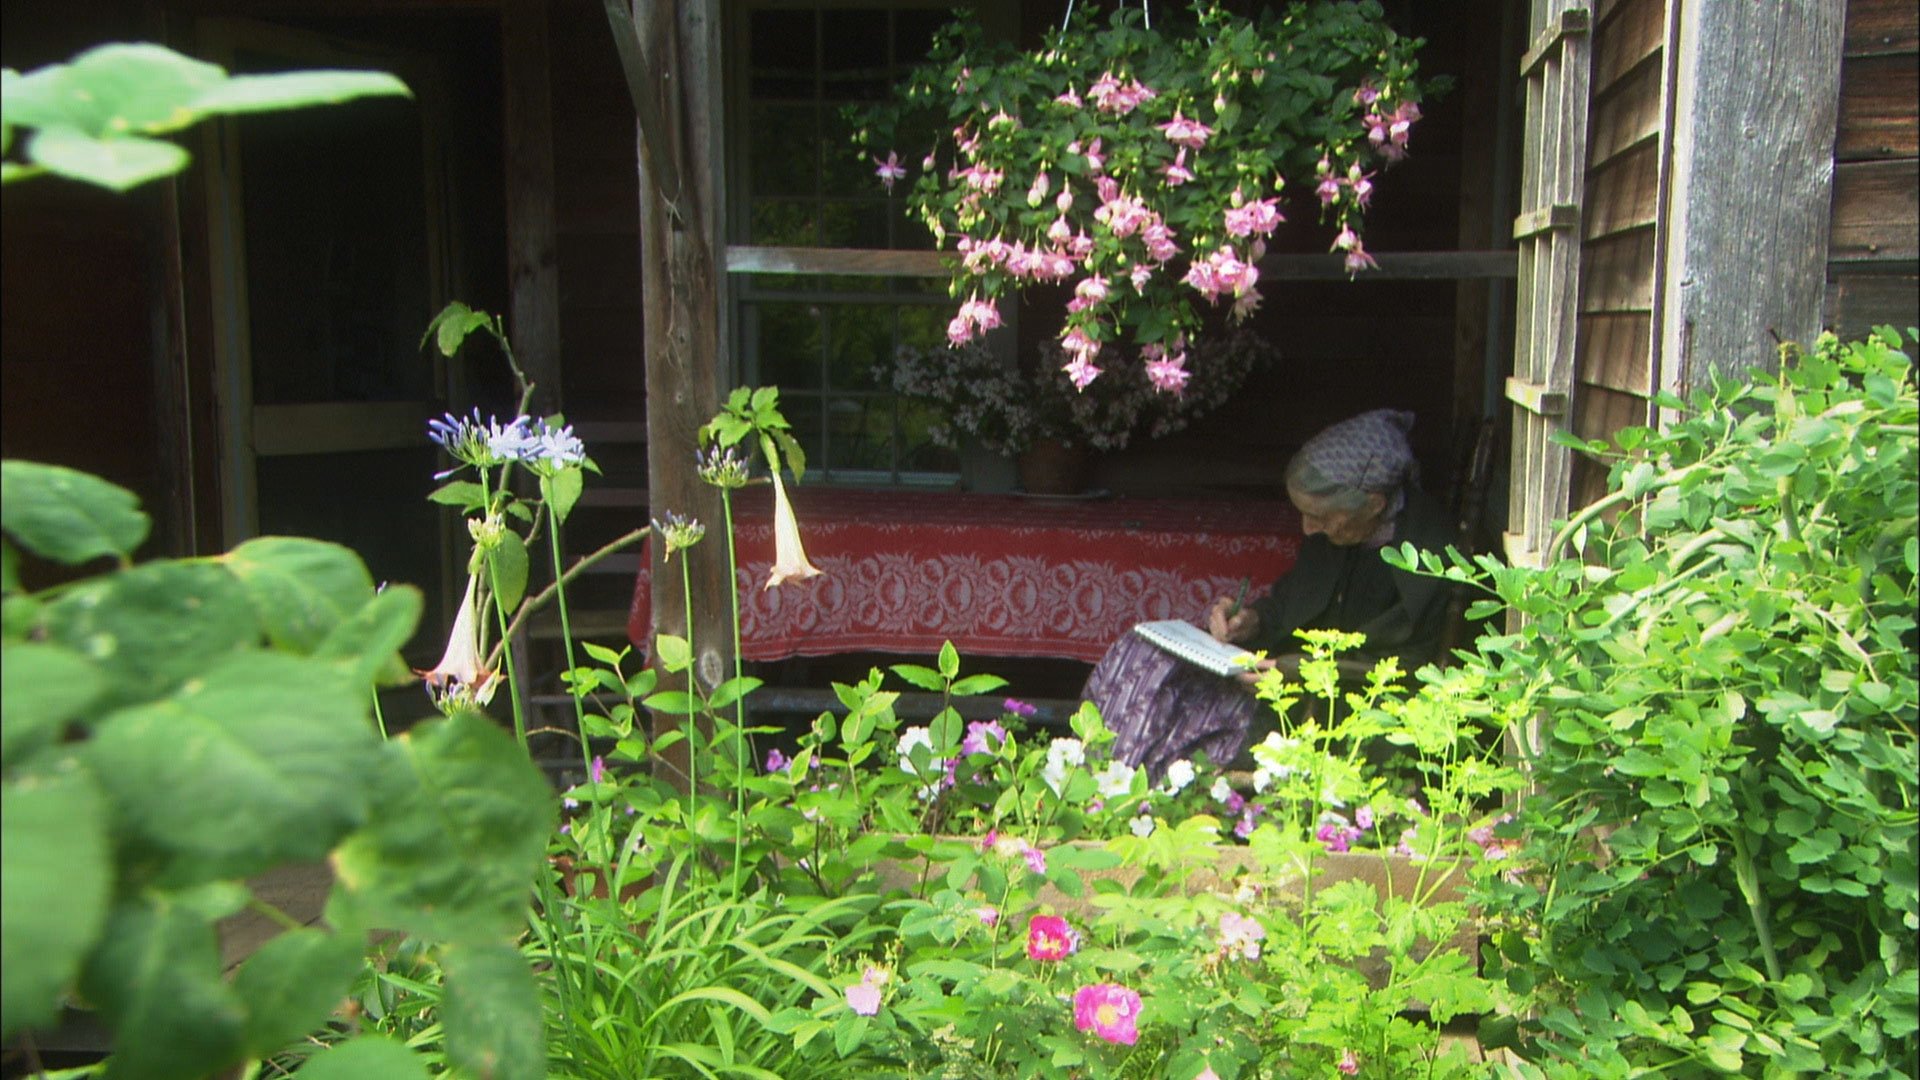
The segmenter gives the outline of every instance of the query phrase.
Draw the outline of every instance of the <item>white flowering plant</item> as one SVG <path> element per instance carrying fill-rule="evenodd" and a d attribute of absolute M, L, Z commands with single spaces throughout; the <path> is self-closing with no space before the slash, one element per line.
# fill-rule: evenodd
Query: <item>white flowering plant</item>
<path fill-rule="evenodd" d="M 1042 346 L 1036 364 L 1018 367 L 1006 363 L 981 341 L 927 348 L 901 347 L 880 379 L 901 395 L 940 407 L 945 419 L 929 431 L 935 444 L 955 449 L 968 436 L 990 451 L 1015 457 L 1039 438 L 1050 438 L 1102 452 L 1121 451 L 1137 439 L 1156 439 L 1177 432 L 1226 403 L 1253 373 L 1276 362 L 1279 350 L 1262 336 L 1243 328 L 1229 328 L 1196 340 L 1187 351 L 1184 385 L 1170 393 L 1155 386 L 1145 365 L 1123 365 L 1096 383 L 1078 389 L 1060 369 L 1067 355 L 1057 342 Z"/>
<path fill-rule="evenodd" d="M 1071 380 L 1082 389 L 1098 380 L 1118 341 L 1138 347 L 1140 366 L 1156 389 L 1176 392 L 1186 381 L 1189 342 L 1201 324 L 1197 300 L 1242 319 L 1260 304 L 1258 265 L 1269 240 L 1285 221 L 1281 200 L 1288 185 L 1310 186 L 1322 219 L 1338 228 L 1334 246 L 1353 273 L 1375 265 L 1360 235 L 1378 171 L 1407 155 L 1424 92 L 1414 55 L 1422 42 L 1395 34 L 1378 3 L 1316 0 L 1249 20 L 1204 0 L 1150 26 L 1139 9 L 1121 7 L 1101 26 L 1091 5 L 1082 6 L 1034 52 L 986 41 L 977 23 L 965 15 L 937 36 L 930 55 L 886 101 L 849 108 L 856 145 L 887 189 L 912 177 L 906 207 L 957 253 L 949 291 L 962 302 L 948 336 L 958 346 L 1001 324 L 1000 298 L 1034 283 L 1073 283 L 1060 340 Z M 901 146 L 900 137 L 921 130 L 937 133 L 932 146 Z"/>

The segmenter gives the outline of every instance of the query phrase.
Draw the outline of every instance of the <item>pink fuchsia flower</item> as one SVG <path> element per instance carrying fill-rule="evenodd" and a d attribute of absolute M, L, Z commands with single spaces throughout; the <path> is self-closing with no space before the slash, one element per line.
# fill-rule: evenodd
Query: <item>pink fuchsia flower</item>
<path fill-rule="evenodd" d="M 1176 156 L 1175 161 L 1166 166 L 1163 172 L 1166 185 L 1170 187 L 1178 187 L 1195 179 L 1194 174 L 1186 167 L 1185 160 L 1186 151 L 1183 147 Z"/>
<path fill-rule="evenodd" d="M 1164 263 L 1172 259 L 1178 252 L 1178 248 L 1174 241 L 1175 232 L 1156 216 L 1141 229 L 1141 237 L 1150 260 L 1155 263 Z M 1137 274 L 1144 270 L 1149 275 L 1153 267 L 1144 264 L 1135 267 L 1133 273 Z"/>
<path fill-rule="evenodd" d="M 1066 364 L 1061 367 L 1077 390 L 1083 391 L 1103 373 L 1103 369 L 1093 364 L 1084 353 L 1075 356 Z"/>
<path fill-rule="evenodd" d="M 1195 120 L 1186 119 L 1177 108 L 1174 118 L 1168 122 L 1157 126 L 1164 132 L 1168 141 L 1183 148 L 1197 150 L 1203 148 L 1213 130 Z"/>
<path fill-rule="evenodd" d="M 1045 962 L 1057 962 L 1065 959 L 1076 952 L 1080 943 L 1079 935 L 1062 916 L 1035 915 L 1030 917 L 1028 932 L 1027 952 L 1031 960 Z"/>
<path fill-rule="evenodd" d="M 1055 102 L 1076 109 L 1084 108 L 1083 101 L 1074 89 L 1070 88 L 1055 98 Z"/>
<path fill-rule="evenodd" d="M 876 173 L 886 190 L 890 193 L 896 181 L 906 178 L 907 173 L 905 168 L 900 162 L 896 151 L 890 150 L 887 158 L 883 160 L 876 157 L 874 160 L 877 164 Z"/>
<path fill-rule="evenodd" d="M 1347 178 L 1342 182 L 1350 188 L 1358 205 L 1363 208 L 1368 207 L 1373 189 L 1370 178 L 1372 174 L 1362 174 L 1358 163 L 1349 167 Z"/>
<path fill-rule="evenodd" d="M 1136 992 L 1116 984 L 1105 983 L 1081 986 L 1074 994 L 1074 1014 L 1076 1027 L 1083 1032 L 1090 1032 L 1111 1043 L 1132 1046 L 1138 1040 L 1137 1019 L 1141 1010 L 1141 998 Z"/>
<path fill-rule="evenodd" d="M 1323 207 L 1330 205 L 1338 198 L 1341 192 L 1341 182 L 1329 173 L 1321 176 L 1315 191 Z"/>
<path fill-rule="evenodd" d="M 774 528 L 776 551 L 775 563 L 763 588 L 769 589 L 790 581 L 801 581 L 822 573 L 808 561 L 801 540 L 796 520 L 777 467 L 771 471 L 774 490 Z"/>
<path fill-rule="evenodd" d="M 1192 374 L 1185 369 L 1186 353 L 1182 351 L 1169 356 L 1163 347 L 1154 344 L 1143 349 L 1143 357 L 1146 361 L 1145 368 L 1149 380 L 1156 389 L 1162 392 L 1178 394 L 1182 392 Z"/>
<path fill-rule="evenodd" d="M 1361 246 L 1357 246 L 1346 255 L 1343 262 L 1344 268 L 1349 274 L 1354 274 L 1367 269 L 1378 269 L 1377 261 Z"/>
<path fill-rule="evenodd" d="M 1256 919 L 1233 912 L 1225 912 L 1219 918 L 1219 946 L 1222 954 L 1231 955 L 1238 954 L 1249 960 L 1257 960 L 1261 952 L 1261 943 L 1267 934 L 1263 927 Z"/>
<path fill-rule="evenodd" d="M 1278 209 L 1278 198 L 1252 200 L 1242 206 L 1228 209 L 1223 215 L 1224 227 L 1231 236 L 1241 237 L 1270 235 L 1285 218 Z"/>
<path fill-rule="evenodd" d="M 1029 206 L 1038 208 L 1050 192 L 1050 178 L 1047 172 L 1042 170 L 1036 176 L 1029 189 L 1027 199 Z"/>
<path fill-rule="evenodd" d="M 1353 98 L 1354 103 L 1364 106 L 1370 106 L 1379 97 L 1379 91 L 1368 83 L 1364 82 L 1354 91 Z"/>
<path fill-rule="evenodd" d="M 1357 1075 L 1360 1070 L 1359 1062 L 1354 1051 L 1349 1048 L 1344 1050 L 1343 1055 L 1336 1067 L 1340 1072 L 1346 1075 Z"/>

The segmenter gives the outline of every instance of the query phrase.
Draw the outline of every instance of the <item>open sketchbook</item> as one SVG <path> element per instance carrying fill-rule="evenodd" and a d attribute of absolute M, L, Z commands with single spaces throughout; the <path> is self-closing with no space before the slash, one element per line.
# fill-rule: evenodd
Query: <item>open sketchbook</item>
<path fill-rule="evenodd" d="M 1247 669 L 1234 662 L 1235 658 L 1248 655 L 1248 651 L 1240 646 L 1221 642 L 1200 628 L 1181 620 L 1161 620 L 1135 624 L 1133 632 L 1174 656 L 1219 675 L 1236 674 Z"/>

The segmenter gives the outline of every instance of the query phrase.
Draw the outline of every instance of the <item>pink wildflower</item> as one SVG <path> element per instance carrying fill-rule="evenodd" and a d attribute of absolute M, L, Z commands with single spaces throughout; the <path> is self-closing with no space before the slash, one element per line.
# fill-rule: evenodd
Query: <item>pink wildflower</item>
<path fill-rule="evenodd" d="M 890 150 L 888 156 L 884 161 L 876 157 L 875 161 L 877 165 L 876 174 L 880 179 L 887 191 L 891 192 L 895 182 L 907 176 L 906 170 L 900 162 L 896 151 Z"/>
<path fill-rule="evenodd" d="M 1141 1009 L 1141 998 L 1136 992 L 1115 984 L 1104 983 L 1083 986 L 1076 990 L 1074 997 L 1075 1026 L 1081 1031 L 1090 1032 L 1111 1043 L 1132 1046 L 1138 1040 L 1137 1019 Z"/>
<path fill-rule="evenodd" d="M 598 784 L 604 781 L 605 775 L 605 764 L 602 756 L 594 756 L 591 761 L 589 773 L 589 783 Z"/>
<path fill-rule="evenodd" d="M 1053 962 L 1063 960 L 1076 952 L 1080 942 L 1079 935 L 1062 916 L 1035 915 L 1030 917 L 1028 932 L 1027 952 L 1031 960 Z"/>
<path fill-rule="evenodd" d="M 1044 875 L 1047 869 L 1046 855 L 1043 849 L 1029 845 L 1024 847 L 1022 856 L 1028 868 L 1032 873 Z"/>
<path fill-rule="evenodd" d="M 786 770 L 791 762 L 777 747 L 769 750 L 765 760 L 765 772 L 774 773 Z"/>
<path fill-rule="evenodd" d="M 878 987 L 864 981 L 845 989 L 846 1002 L 854 1013 L 865 1016 L 877 1015 L 881 1004 L 882 992 Z"/>
<path fill-rule="evenodd" d="M 1003 710 L 1025 718 L 1031 718 L 1038 714 L 1038 707 L 1017 699 L 1009 697 L 1002 702 Z"/>
<path fill-rule="evenodd" d="M 990 928 L 996 927 L 1000 917 L 999 909 L 986 905 L 974 908 L 974 913 L 983 926 Z"/>
<path fill-rule="evenodd" d="M 1219 940 L 1221 953 L 1228 955 L 1237 954 L 1249 960 L 1257 960 L 1261 952 L 1260 942 L 1267 936 L 1264 928 L 1256 919 L 1233 912 L 1225 912 L 1219 918 Z"/>
<path fill-rule="evenodd" d="M 1359 1063 L 1355 1053 L 1351 1048 L 1344 1050 L 1343 1055 L 1336 1067 L 1340 1072 L 1349 1076 L 1359 1074 Z"/>

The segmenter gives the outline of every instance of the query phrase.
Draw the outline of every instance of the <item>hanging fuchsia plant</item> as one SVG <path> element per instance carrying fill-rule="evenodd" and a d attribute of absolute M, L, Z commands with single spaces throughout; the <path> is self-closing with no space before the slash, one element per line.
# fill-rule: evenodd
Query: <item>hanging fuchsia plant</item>
<path fill-rule="evenodd" d="M 1060 337 L 1068 377 L 1082 389 L 1099 376 L 1115 342 L 1133 343 L 1155 387 L 1178 394 L 1185 382 L 1188 339 L 1200 326 L 1199 300 L 1242 320 L 1260 305 L 1258 265 L 1270 236 L 1285 224 L 1280 195 L 1289 183 L 1310 185 L 1323 220 L 1339 227 L 1334 245 L 1353 274 L 1374 265 L 1359 230 L 1378 170 L 1406 156 L 1422 97 L 1413 55 L 1422 42 L 1396 35 L 1373 0 L 1296 4 L 1253 21 L 1203 1 L 1193 7 L 1191 24 L 1164 31 L 1146 25 L 1141 9 L 1120 8 L 1101 29 L 1084 6 L 1035 53 L 985 41 L 977 23 L 965 15 L 939 34 L 927 62 L 912 72 L 889 101 L 853 110 L 857 144 L 887 189 L 912 175 L 906 207 L 956 254 L 950 291 L 962 304 L 948 331 L 957 346 L 1000 324 L 1000 299 L 1032 283 L 1070 283 L 1073 291 Z M 931 147 L 899 145 L 912 132 L 933 132 Z"/>

